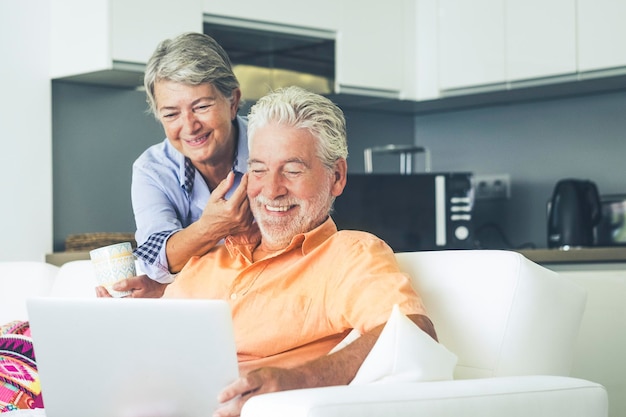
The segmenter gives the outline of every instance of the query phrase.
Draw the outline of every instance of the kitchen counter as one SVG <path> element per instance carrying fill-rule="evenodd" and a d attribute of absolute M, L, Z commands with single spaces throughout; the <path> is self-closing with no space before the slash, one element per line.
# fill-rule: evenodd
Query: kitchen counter
<path fill-rule="evenodd" d="M 90 258 L 89 251 L 66 251 L 64 252 L 56 252 L 45 255 L 45 261 L 53 265 L 60 266 L 67 262 L 78 260 L 89 260 Z"/>
<path fill-rule="evenodd" d="M 577 263 L 613 263 L 626 262 L 626 247 L 590 247 L 584 248 L 566 250 L 554 249 L 530 249 L 517 251 L 529 259 L 537 263 L 544 264 Z"/>

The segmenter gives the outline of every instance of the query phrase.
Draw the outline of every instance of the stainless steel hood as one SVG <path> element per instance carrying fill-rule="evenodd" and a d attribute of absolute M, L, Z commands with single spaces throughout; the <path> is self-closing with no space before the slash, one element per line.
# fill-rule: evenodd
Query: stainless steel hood
<path fill-rule="evenodd" d="M 340 93 L 335 90 L 336 46 L 336 31 L 324 30 L 205 14 L 203 31 L 213 37 L 224 47 L 232 62 L 234 71 L 240 82 L 245 102 L 242 107 L 243 110 L 269 91 L 282 86 L 297 85 L 326 96 L 344 109 L 353 109 L 410 114 L 413 110 L 411 102 L 382 96 L 375 94 L 369 95 L 363 91 L 351 92 L 344 87 Z"/>
<path fill-rule="evenodd" d="M 327 96 L 334 92 L 335 64 L 335 32 L 271 24 L 253 21 L 227 18 L 219 16 L 205 15 L 204 32 L 221 44 L 228 54 L 233 65 L 233 69 L 240 82 L 244 100 L 252 103 L 268 92 L 281 86 L 296 85 Z"/>

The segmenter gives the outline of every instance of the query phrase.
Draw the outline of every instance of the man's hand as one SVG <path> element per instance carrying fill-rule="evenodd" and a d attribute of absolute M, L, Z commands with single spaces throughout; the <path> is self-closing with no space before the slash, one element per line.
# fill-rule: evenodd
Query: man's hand
<path fill-rule="evenodd" d="M 219 408 L 214 412 L 214 417 L 230 417 L 239 416 L 244 403 L 253 396 L 265 393 L 289 390 L 293 389 L 304 388 L 310 385 L 306 380 L 305 374 L 295 369 L 286 369 L 270 367 L 265 367 L 253 371 L 244 377 L 240 377 L 234 382 L 226 387 L 218 396 L 218 400 L 221 404 Z"/>
<path fill-rule="evenodd" d="M 167 284 L 162 284 L 149 278 L 147 275 L 141 275 L 122 280 L 113 285 L 113 289 L 117 291 L 129 291 L 132 293 L 126 297 L 135 298 L 159 298 L 163 296 Z M 108 291 L 102 286 L 98 286 L 96 289 L 96 296 L 103 298 L 107 298 L 111 297 Z"/>

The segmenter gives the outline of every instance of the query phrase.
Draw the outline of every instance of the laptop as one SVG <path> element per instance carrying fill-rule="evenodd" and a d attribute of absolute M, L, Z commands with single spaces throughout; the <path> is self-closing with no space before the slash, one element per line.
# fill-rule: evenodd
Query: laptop
<path fill-rule="evenodd" d="M 218 300 L 138 299 L 104 299 L 33 298 L 26 301 L 40 380 L 46 417 L 209 417 L 218 405 L 217 396 L 222 389 L 238 377 L 238 368 L 230 308 L 226 301 Z"/>

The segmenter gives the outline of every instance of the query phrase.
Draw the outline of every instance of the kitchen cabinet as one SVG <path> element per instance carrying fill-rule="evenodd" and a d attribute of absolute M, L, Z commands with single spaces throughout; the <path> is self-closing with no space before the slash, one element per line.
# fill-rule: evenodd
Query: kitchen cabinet
<path fill-rule="evenodd" d="M 431 100 L 439 98 L 440 94 L 439 86 L 438 55 L 438 26 L 437 21 L 438 9 L 437 0 L 417 0 L 411 1 L 412 7 L 407 7 L 406 14 L 411 23 L 406 24 L 407 34 L 404 47 L 407 60 L 407 72 L 405 81 L 406 99 L 413 100 Z"/>
<path fill-rule="evenodd" d="M 576 73 L 576 5 L 574 0 L 551 0 L 547 2 L 543 0 L 506 0 L 505 4 L 506 56 L 506 70 L 507 80 L 511 82 L 572 74 Z"/>
<path fill-rule="evenodd" d="M 504 92 L 515 88 L 568 81 L 575 91 L 574 81 L 597 77 L 626 74 L 626 26 L 622 24 L 626 16 L 626 2 L 619 0 L 494 0 L 393 0 L 363 3 L 357 0 L 320 0 L 304 13 L 301 4 L 285 0 L 241 0 L 235 3 L 213 0 L 182 0 L 173 5 L 162 0 L 95 0 L 88 2 L 77 0 L 51 0 L 51 54 L 50 74 L 53 79 L 64 79 L 99 84 L 134 87 L 141 85 L 145 63 L 160 41 L 186 31 L 202 31 L 205 15 L 237 19 L 256 27 L 335 39 L 335 90 L 352 100 L 351 95 L 389 98 L 398 101 L 431 101 L 447 97 L 486 92 Z M 353 102 L 363 103 L 362 96 Z"/>
<path fill-rule="evenodd" d="M 313 7 L 291 0 L 268 0 L 264 1 L 252 0 L 240 0 L 233 2 L 218 0 L 204 0 L 204 12 L 211 15 L 225 16 L 232 18 L 290 26 L 314 28 L 328 30 L 336 30 L 339 25 L 339 7 L 337 0 L 317 0 Z"/>
<path fill-rule="evenodd" d="M 336 48 L 336 89 L 341 92 L 373 95 L 399 98 L 405 86 L 406 68 L 408 58 L 404 49 L 404 42 L 408 32 L 405 27 L 405 0 L 392 0 L 364 3 L 360 0 L 340 0 L 340 22 Z"/>
<path fill-rule="evenodd" d="M 80 0 L 51 0 L 51 53 L 50 74 L 53 79 L 68 79 L 95 83 L 136 86 L 141 84 L 142 74 L 145 64 L 160 41 L 187 31 L 202 32 L 202 0 L 183 0 L 173 3 L 162 0 L 95 0 L 87 2 Z"/>
<path fill-rule="evenodd" d="M 514 82 L 576 73 L 576 9 L 574 0 L 553 0 L 547 3 L 541 0 L 479 0 L 471 2 L 460 0 L 439 0 L 440 89 L 448 90 L 480 87 L 484 89 L 506 89 Z"/>
<path fill-rule="evenodd" d="M 626 67 L 626 24 L 626 2 L 622 0 L 577 0 L 578 11 L 577 15 L 578 35 L 578 70 L 582 72 Z"/>
<path fill-rule="evenodd" d="M 505 4 L 503 0 L 439 0 L 438 19 L 439 27 L 438 31 L 439 43 L 439 88 L 444 91 L 479 86 L 485 86 L 504 83 L 506 77 L 505 64 L 505 33 L 504 10 Z"/>

